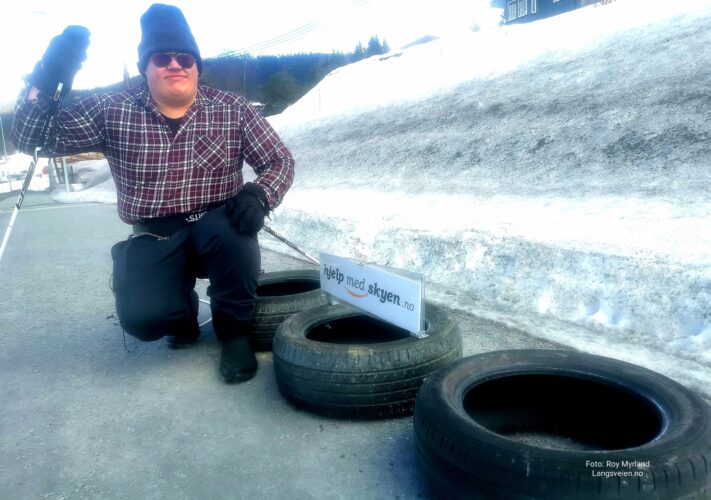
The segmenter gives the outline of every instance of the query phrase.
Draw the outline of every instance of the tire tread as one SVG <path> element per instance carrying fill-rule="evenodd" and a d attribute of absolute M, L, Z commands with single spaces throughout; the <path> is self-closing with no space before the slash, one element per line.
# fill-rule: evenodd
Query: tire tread
<path fill-rule="evenodd" d="M 304 292 L 277 296 L 267 296 L 257 297 L 251 323 L 252 329 L 251 338 L 254 349 L 260 351 L 268 351 L 272 349 L 273 339 L 277 329 L 280 324 L 294 314 L 309 308 L 319 306 L 327 303 L 327 299 L 324 293 L 319 289 Z M 296 271 L 283 271 L 263 274 L 259 279 L 259 285 L 298 280 L 319 280 L 319 270 L 298 270 Z"/>
<path fill-rule="evenodd" d="M 365 416 L 402 415 L 411 413 L 417 393 L 424 379 L 434 371 L 462 357 L 462 342 L 458 327 L 435 306 L 428 305 L 434 312 L 429 324 L 436 325 L 426 339 L 409 338 L 377 344 L 335 345 L 306 339 L 307 330 L 312 326 L 333 319 L 329 314 L 351 316 L 358 313 L 343 306 L 323 306 L 292 317 L 280 326 L 274 339 L 273 350 L 275 374 L 280 391 L 291 401 L 321 413 L 337 416 L 361 417 Z"/>
<path fill-rule="evenodd" d="M 466 394 L 466 388 L 484 378 L 494 362 L 490 358 L 499 353 L 487 353 L 479 356 L 491 356 L 476 364 L 465 359 L 439 371 L 427 380 L 419 392 L 414 411 L 414 435 L 418 456 L 431 492 L 438 498 L 437 485 L 449 484 L 447 498 L 598 498 L 603 499 L 636 498 L 642 499 L 705 498 L 711 489 L 708 455 L 711 441 L 711 409 L 696 395 L 667 378 L 637 366 L 631 375 L 628 367 L 620 367 L 617 377 L 634 377 L 640 388 L 650 383 L 653 394 L 660 394 L 675 416 L 672 427 L 648 444 L 626 450 L 615 450 L 605 455 L 622 453 L 622 459 L 651 461 L 651 465 L 646 476 L 627 481 L 620 477 L 605 479 L 591 476 L 589 470 L 580 465 L 580 458 L 595 452 L 550 450 L 526 444 L 510 446 L 492 438 L 493 434 L 479 426 L 471 426 L 461 419 L 461 403 L 443 394 Z M 520 350 L 515 359 L 509 350 L 498 358 L 507 372 L 513 375 L 523 372 L 521 366 L 539 366 L 522 359 L 529 350 Z M 624 363 L 611 360 L 602 368 L 598 365 L 600 357 L 575 353 L 575 357 L 592 356 L 595 370 L 606 370 Z M 561 358 L 559 354 L 543 361 L 554 362 Z M 558 370 L 568 368 L 567 359 Z M 454 372 L 459 378 L 447 377 Z"/>

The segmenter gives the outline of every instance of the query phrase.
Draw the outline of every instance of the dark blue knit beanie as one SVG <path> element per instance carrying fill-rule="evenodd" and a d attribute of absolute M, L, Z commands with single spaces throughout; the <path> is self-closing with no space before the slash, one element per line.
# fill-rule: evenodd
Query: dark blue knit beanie
<path fill-rule="evenodd" d="M 202 73 L 202 61 L 197 44 L 185 17 L 180 9 L 174 6 L 162 4 L 152 4 L 140 19 L 142 38 L 138 48 L 138 68 L 141 74 L 144 75 L 150 56 L 157 52 L 178 52 L 191 54 L 195 57 L 199 72 Z"/>

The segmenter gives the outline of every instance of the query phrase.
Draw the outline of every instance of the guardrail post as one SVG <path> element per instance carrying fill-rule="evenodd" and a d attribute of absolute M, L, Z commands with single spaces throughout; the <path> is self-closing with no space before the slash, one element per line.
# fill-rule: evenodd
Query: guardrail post
<path fill-rule="evenodd" d="M 66 161 L 66 157 L 62 157 L 61 160 L 62 167 L 64 175 L 65 186 L 67 192 L 70 192 L 70 186 L 67 167 Z"/>

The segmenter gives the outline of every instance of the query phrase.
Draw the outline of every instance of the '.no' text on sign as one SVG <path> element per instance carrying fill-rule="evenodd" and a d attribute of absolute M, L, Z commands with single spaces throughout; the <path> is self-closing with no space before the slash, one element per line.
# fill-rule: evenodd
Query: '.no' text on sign
<path fill-rule="evenodd" d="M 320 278 L 321 288 L 327 293 L 364 311 L 416 334 L 424 332 L 424 288 L 422 275 L 377 265 L 359 263 L 354 260 L 322 253 L 319 255 L 320 267 Z"/>

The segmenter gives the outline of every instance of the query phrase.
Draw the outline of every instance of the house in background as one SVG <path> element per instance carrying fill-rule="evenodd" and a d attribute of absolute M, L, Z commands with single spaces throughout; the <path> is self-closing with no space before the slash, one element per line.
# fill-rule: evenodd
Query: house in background
<path fill-rule="evenodd" d="M 492 0 L 490 5 L 504 9 L 504 15 L 503 17 L 505 24 L 525 23 L 556 15 L 599 2 L 601 0 Z"/>

